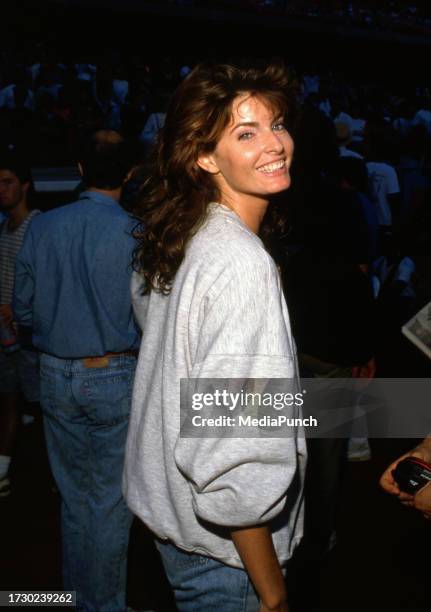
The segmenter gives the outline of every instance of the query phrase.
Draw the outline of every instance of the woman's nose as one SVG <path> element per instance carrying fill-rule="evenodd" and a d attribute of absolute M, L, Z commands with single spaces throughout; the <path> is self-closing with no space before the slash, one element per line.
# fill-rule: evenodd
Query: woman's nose
<path fill-rule="evenodd" d="M 279 135 L 275 133 L 271 129 L 265 136 L 265 150 L 269 151 L 273 151 L 278 153 L 284 151 L 284 146 L 282 140 Z"/>

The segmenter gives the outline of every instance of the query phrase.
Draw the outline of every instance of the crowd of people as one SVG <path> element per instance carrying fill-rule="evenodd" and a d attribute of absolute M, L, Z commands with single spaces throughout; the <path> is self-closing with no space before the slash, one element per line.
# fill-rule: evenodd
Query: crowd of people
<path fill-rule="evenodd" d="M 292 438 L 240 439 L 225 437 L 180 437 L 180 379 L 331 378 L 340 379 L 429 375 L 429 362 L 401 338 L 401 325 L 431 299 L 429 243 L 431 228 L 429 211 L 431 115 L 429 92 L 388 92 L 378 85 L 345 83 L 332 74 L 288 75 L 283 66 L 179 65 L 169 59 L 154 67 L 135 57 L 126 64 L 114 53 L 110 61 L 62 62 L 41 53 L 40 61 L 30 64 L 24 57 L 3 69 L 0 105 L 4 154 L 0 158 L 0 207 L 5 215 L 0 230 L 0 314 L 2 324 L 0 442 L 0 496 L 14 490 L 8 473 L 24 395 L 26 403 L 41 402 L 51 467 L 62 501 L 63 572 L 65 589 L 77 591 L 79 607 L 86 610 L 121 610 L 125 608 L 126 554 L 132 511 L 153 531 L 179 610 L 288 610 L 283 568 L 294 553 L 301 561 L 295 590 L 298 610 L 317 609 L 305 584 L 318 574 L 321 562 L 333 546 L 343 467 L 347 457 L 368 459 L 370 450 L 364 438 L 349 447 L 343 438 L 305 440 L 297 430 Z M 32 208 L 31 175 L 23 155 L 33 163 L 79 162 L 82 181 L 73 203 L 43 213 Z M 389 473 L 384 484 L 391 493 L 399 493 Z"/>
<path fill-rule="evenodd" d="M 224 10 L 245 11 L 263 14 L 308 19 L 313 19 L 328 23 L 340 23 L 356 27 L 384 31 L 401 32 L 416 35 L 426 35 L 430 33 L 431 19 L 428 6 L 424 3 L 405 3 L 395 0 L 378 7 L 374 3 L 363 0 L 253 0 L 237 0 L 233 1 L 221 0 L 206 2 L 191 0 L 165 0 L 183 6 L 190 6 L 214 8 L 220 8 Z"/>
<path fill-rule="evenodd" d="M 175 88 L 197 61 L 186 56 L 180 61 L 168 56 L 155 60 L 149 60 L 139 54 L 126 55 L 113 48 L 96 57 L 89 54 L 73 58 L 40 44 L 35 51 L 24 47 L 17 52 L 5 51 L 0 54 L 0 147 L 14 146 L 25 149 L 32 165 L 68 165 L 76 159 L 76 147 L 83 133 L 103 127 L 120 130 L 141 153 L 153 142 L 158 129 L 162 126 L 168 101 Z M 365 122 L 381 120 L 386 126 L 387 136 L 393 164 L 400 163 L 401 147 L 411 126 L 424 125 L 430 134 L 430 94 L 425 81 L 414 86 L 394 80 L 390 83 L 358 77 L 335 69 L 325 71 L 292 66 L 290 71 L 296 73 L 295 80 L 299 101 L 313 100 L 327 116 L 338 122 L 344 117 L 352 130 L 351 136 L 356 146 L 362 146 Z"/>

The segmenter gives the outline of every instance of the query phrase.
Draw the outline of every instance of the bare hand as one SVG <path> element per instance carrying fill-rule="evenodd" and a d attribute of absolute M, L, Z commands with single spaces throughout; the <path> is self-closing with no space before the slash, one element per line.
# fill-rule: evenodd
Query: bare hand
<path fill-rule="evenodd" d="M 390 464 L 383 474 L 380 480 L 380 485 L 386 492 L 390 494 L 398 497 L 400 501 L 405 502 L 410 505 L 413 505 L 413 496 L 401 491 L 398 486 L 392 474 L 396 467 L 399 462 L 405 458 L 412 455 L 408 453 L 398 458 L 394 463 Z"/>
<path fill-rule="evenodd" d="M 429 443 L 424 441 L 419 446 L 400 457 L 387 467 L 380 480 L 380 486 L 387 492 L 398 497 L 400 501 L 406 505 L 413 506 L 415 498 L 411 495 L 400 490 L 393 477 L 392 473 L 400 461 L 408 457 L 417 457 L 427 462 L 431 462 L 431 449 Z M 420 498 L 419 503 L 422 503 L 422 498 Z M 420 492 L 415 495 L 419 495 Z"/>
<path fill-rule="evenodd" d="M 12 323 L 14 318 L 12 308 L 10 304 L 1 304 L 0 307 L 0 318 L 1 318 L 4 325 L 8 326 Z"/>

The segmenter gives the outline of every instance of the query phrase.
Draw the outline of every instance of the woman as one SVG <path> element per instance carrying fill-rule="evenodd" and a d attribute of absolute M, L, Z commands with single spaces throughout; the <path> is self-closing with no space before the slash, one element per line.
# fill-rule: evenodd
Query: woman
<path fill-rule="evenodd" d="M 296 376 L 296 363 L 288 316 L 276 267 L 257 235 L 271 197 L 289 187 L 293 143 L 283 121 L 286 110 L 286 75 L 280 67 L 271 66 L 264 70 L 242 70 L 226 65 L 195 68 L 180 85 L 169 107 L 150 176 L 143 187 L 141 211 L 142 229 L 135 262 L 137 272 L 133 285 L 136 314 L 144 332 L 135 382 L 125 473 L 125 494 L 131 509 L 157 534 L 158 547 L 180 611 L 217 609 L 224 612 L 287 610 L 287 598 L 282 570 L 301 536 L 301 486 L 305 445 L 295 437 L 256 439 L 180 437 L 180 379 L 249 378 L 291 378 Z"/>

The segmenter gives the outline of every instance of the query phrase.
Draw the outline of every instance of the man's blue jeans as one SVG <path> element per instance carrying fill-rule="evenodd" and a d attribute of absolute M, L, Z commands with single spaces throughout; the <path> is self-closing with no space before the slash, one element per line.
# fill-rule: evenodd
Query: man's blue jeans
<path fill-rule="evenodd" d="M 127 355 L 109 357 L 104 367 L 86 367 L 83 360 L 66 360 L 41 354 L 41 399 L 48 452 L 52 471 L 62 499 L 63 576 L 65 590 L 76 590 L 78 609 L 96 612 L 120 612 L 126 609 L 125 597 L 127 553 L 130 526 L 132 517 L 123 498 L 121 488 L 125 445 L 129 419 L 133 379 L 136 363 L 135 357 Z"/>
<path fill-rule="evenodd" d="M 179 612 L 259 612 L 259 600 L 247 574 L 244 570 L 228 566 L 212 558 L 186 552 L 181 550 L 169 543 L 158 541 L 156 542 L 169 581 L 174 591 L 176 604 Z"/>

